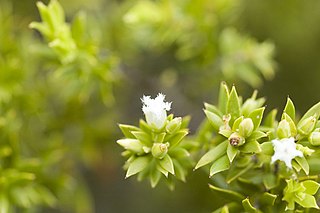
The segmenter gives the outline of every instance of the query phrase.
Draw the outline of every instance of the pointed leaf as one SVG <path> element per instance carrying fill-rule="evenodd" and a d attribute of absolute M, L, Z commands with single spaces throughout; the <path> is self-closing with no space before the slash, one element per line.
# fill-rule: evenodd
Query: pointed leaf
<path fill-rule="evenodd" d="M 241 116 L 235 120 L 232 127 L 232 131 L 238 131 L 240 123 L 241 123 L 241 120 L 242 122 L 244 118 L 245 117 Z"/>
<path fill-rule="evenodd" d="M 231 200 L 233 200 L 238 202 L 242 201 L 245 198 L 244 195 L 241 194 L 237 192 L 230 190 L 217 187 L 213 185 L 209 184 L 209 187 L 215 191 L 219 192 L 220 194 L 221 192 L 221 196 L 223 196 L 228 199 Z"/>
<path fill-rule="evenodd" d="M 245 168 L 243 168 L 239 169 L 235 167 L 232 167 L 232 169 L 230 169 L 230 171 L 227 176 L 226 180 L 228 184 L 235 180 L 242 175 L 252 168 L 254 165 L 254 163 L 250 162 L 249 163 Z"/>
<path fill-rule="evenodd" d="M 219 130 L 219 129 L 224 123 L 221 117 L 220 117 L 216 114 L 212 112 L 205 110 L 204 111 L 208 119 L 214 128 L 215 130 Z"/>
<path fill-rule="evenodd" d="M 228 145 L 228 141 L 225 141 L 221 143 L 220 144 L 209 151 L 204 155 L 202 157 L 197 164 L 195 168 L 196 169 L 197 169 L 210 163 L 213 161 L 214 161 L 226 153 L 227 145 Z"/>
<path fill-rule="evenodd" d="M 273 194 L 266 192 L 262 195 L 261 200 L 261 202 L 267 205 L 271 205 L 273 206 L 277 197 L 278 196 Z"/>
<path fill-rule="evenodd" d="M 170 138 L 168 142 L 170 143 L 170 148 L 173 148 L 179 144 L 182 140 L 188 133 L 188 130 L 180 130 L 179 132 L 175 133 L 173 137 Z"/>
<path fill-rule="evenodd" d="M 290 127 L 291 135 L 293 138 L 297 133 L 297 129 L 295 124 L 291 117 L 287 114 L 285 113 L 283 113 L 282 118 L 283 119 L 284 119 L 288 122 Z"/>
<path fill-rule="evenodd" d="M 240 103 L 238 95 L 234 86 L 233 86 L 230 93 L 229 99 L 227 105 L 227 114 L 230 114 L 231 116 L 230 124 L 233 124 L 234 120 L 240 116 Z"/>
<path fill-rule="evenodd" d="M 305 157 L 297 157 L 293 159 L 301 166 L 301 167 L 307 176 L 308 174 L 309 176 L 309 165 Z"/>
<path fill-rule="evenodd" d="M 130 132 L 134 131 L 138 131 L 141 130 L 137 127 L 129 125 L 119 124 L 119 128 L 120 128 L 125 137 L 130 138 L 135 138 L 135 136 Z"/>
<path fill-rule="evenodd" d="M 224 171 L 230 168 L 230 164 L 229 159 L 227 155 L 225 155 L 215 161 L 212 165 L 210 169 L 210 177 L 211 177 L 216 174 L 220 172 Z"/>
<path fill-rule="evenodd" d="M 263 183 L 267 190 L 269 190 L 275 188 L 278 184 L 278 182 L 276 176 L 272 174 L 267 174 L 263 176 Z"/>
<path fill-rule="evenodd" d="M 206 110 L 211 112 L 221 117 L 223 116 L 223 115 L 219 109 L 215 106 L 207 103 L 204 103 L 205 107 Z"/>
<path fill-rule="evenodd" d="M 223 82 L 220 84 L 219 97 L 219 108 L 222 113 L 222 114 L 226 114 L 227 110 L 227 103 L 229 99 L 229 90 L 225 82 Z"/>
<path fill-rule="evenodd" d="M 152 140 L 150 135 L 144 132 L 140 131 L 134 131 L 130 132 L 134 135 L 134 137 L 138 139 L 139 141 L 148 146 L 151 146 L 152 144 Z"/>
<path fill-rule="evenodd" d="M 251 118 L 253 122 L 254 126 L 254 130 L 255 130 L 260 126 L 262 118 L 263 118 L 263 114 L 265 109 L 265 107 L 261 107 L 261 108 L 256 109 L 249 114 L 249 118 Z"/>
<path fill-rule="evenodd" d="M 318 119 L 320 115 L 320 102 L 316 104 L 308 110 L 300 120 L 297 126 L 301 124 L 303 120 L 304 120 L 310 117 L 315 115 L 316 113 L 317 117 L 316 118 Z"/>
<path fill-rule="evenodd" d="M 261 152 L 261 148 L 259 143 L 255 140 L 251 140 L 253 141 L 247 141 L 244 145 L 239 148 L 241 152 L 246 153 L 257 153 Z"/>
<path fill-rule="evenodd" d="M 243 206 L 247 213 L 256 213 L 258 210 L 254 207 L 252 205 L 249 200 L 249 198 L 247 198 L 243 200 L 242 203 Z"/>
<path fill-rule="evenodd" d="M 277 111 L 278 110 L 274 109 L 273 110 L 269 112 L 265 119 L 264 124 L 264 126 L 268 127 L 272 127 L 270 128 L 274 127 L 277 113 Z"/>
<path fill-rule="evenodd" d="M 159 183 L 161 176 L 161 174 L 158 170 L 154 169 L 152 171 L 151 169 L 150 178 L 151 187 L 153 188 Z"/>
<path fill-rule="evenodd" d="M 288 96 L 286 105 L 284 109 L 284 113 L 285 113 L 290 116 L 293 121 L 295 120 L 295 107 L 291 99 L 290 99 Z"/>
<path fill-rule="evenodd" d="M 159 161 L 159 165 L 164 169 L 170 173 L 174 175 L 174 167 L 171 157 L 168 155 L 167 154 L 164 158 Z"/>
<path fill-rule="evenodd" d="M 232 130 L 226 129 L 221 129 L 220 131 L 219 129 L 219 134 L 223 135 L 224 137 L 229 138 L 233 132 Z"/>
<path fill-rule="evenodd" d="M 230 144 L 228 144 L 227 151 L 227 155 L 230 162 L 231 163 L 234 159 L 236 156 L 238 152 L 238 151 L 239 150 Z"/>
<path fill-rule="evenodd" d="M 260 147 L 261 147 L 263 154 L 271 156 L 274 154 L 274 150 L 272 142 L 265 142 L 263 143 L 262 143 Z"/>
<path fill-rule="evenodd" d="M 132 161 L 129 166 L 126 174 L 126 178 L 127 178 L 140 172 L 146 168 L 147 167 L 150 160 L 150 158 L 146 156 L 142 157 L 139 157 Z"/>
<path fill-rule="evenodd" d="M 248 139 L 249 141 L 253 140 L 257 140 L 261 138 L 263 138 L 269 136 L 265 133 L 261 131 L 256 131 L 252 133 Z"/>
<path fill-rule="evenodd" d="M 310 180 L 305 180 L 307 181 L 302 182 L 302 184 L 306 189 L 305 193 L 312 195 L 316 194 L 316 193 L 318 190 L 320 186 L 320 184 L 314 181 Z"/>
<path fill-rule="evenodd" d="M 305 208 L 314 208 L 319 209 L 319 208 L 316 201 L 315 197 L 311 195 L 307 194 L 305 194 L 304 199 L 300 200 L 298 199 L 294 200 L 300 205 Z"/>

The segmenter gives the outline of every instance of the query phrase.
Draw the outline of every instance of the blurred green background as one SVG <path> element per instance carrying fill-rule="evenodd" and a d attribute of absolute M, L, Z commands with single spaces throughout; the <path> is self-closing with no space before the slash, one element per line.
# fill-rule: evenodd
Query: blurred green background
<path fill-rule="evenodd" d="M 295 103 L 297 109 L 301 113 L 320 100 L 320 2 L 315 0 L 308 1 L 286 0 L 253 1 L 245 0 L 194 1 L 180 0 L 171 1 L 77 0 L 59 1 L 65 10 L 67 22 L 71 21 L 79 10 L 86 12 L 88 17 L 88 26 L 94 26 L 92 37 L 99 37 L 98 46 L 111 52 L 120 60 L 114 72 L 115 80 L 112 84 L 113 101 L 108 104 L 102 102 L 98 92 L 94 90 L 87 101 L 83 102 L 75 96 L 59 97 L 65 90 L 63 83 L 51 82 L 51 71 L 62 65 L 45 49 L 46 43 L 39 32 L 28 28 L 29 22 L 41 20 L 34 0 L 0 0 L 1 11 L 10 11 L 7 16 L 3 16 L 0 26 L 7 26 L 9 15 L 12 19 L 11 26 L 1 28 L 0 41 L 2 58 L 11 58 L 19 55 L 22 60 L 17 68 L 18 78 L 12 78 L 24 89 L 16 95 L 10 87 L 3 90 L 11 94 L 14 100 L 0 102 L 4 110 L 14 108 L 21 117 L 20 138 L 19 143 L 23 143 L 25 137 L 29 141 L 23 155 L 41 157 L 43 152 L 48 151 L 47 144 L 52 140 L 52 146 L 63 150 L 58 162 L 59 172 L 64 171 L 82 186 L 75 185 L 70 194 L 58 197 L 67 203 L 53 208 L 42 207 L 36 211 L 43 212 L 86 212 L 85 208 L 81 210 L 81 204 L 68 204 L 69 200 L 80 203 L 84 200 L 91 200 L 94 212 L 210 212 L 221 204 L 222 199 L 208 189 L 208 176 L 200 171 L 190 173 L 186 183 L 178 183 L 173 193 L 163 184 L 153 190 L 146 182 L 140 183 L 134 178 L 124 179 L 125 173 L 121 168 L 124 162 L 120 154 L 122 150 L 114 141 L 122 137 L 117 123 L 136 124 L 142 115 L 140 98 L 145 94 L 154 96 L 159 92 L 166 94 L 166 100 L 172 101 L 172 112 L 179 117 L 190 114 L 192 118 L 190 132 L 194 133 L 204 116 L 202 112 L 203 102 L 216 102 L 217 89 L 221 80 L 236 84 L 240 93 L 247 97 L 251 94 L 254 88 L 258 88 L 260 96 L 267 96 L 268 110 L 275 108 L 282 110 L 288 94 Z M 275 55 L 267 60 L 264 67 L 246 59 L 230 59 L 227 49 L 224 53 L 222 31 L 234 37 L 240 51 L 248 47 L 239 45 L 247 35 L 253 38 L 253 43 L 248 44 L 254 55 L 266 51 L 257 47 L 265 41 L 273 43 L 275 48 Z M 70 181 L 53 184 L 54 180 L 49 180 L 50 172 L 40 181 L 52 189 L 70 185 Z M 84 187 L 90 198 L 85 195 L 77 197 L 77 189 Z M 19 43 L 10 56 L 7 45 L 15 45 Z M 165 15 L 171 9 L 176 12 Z M 235 28 L 239 34 L 231 34 Z M 8 30 L 12 31 L 8 39 Z M 274 66 L 277 69 L 272 76 Z M 6 78 L 0 80 L 7 83 Z M 232 71 L 231 64 L 236 71 Z"/>

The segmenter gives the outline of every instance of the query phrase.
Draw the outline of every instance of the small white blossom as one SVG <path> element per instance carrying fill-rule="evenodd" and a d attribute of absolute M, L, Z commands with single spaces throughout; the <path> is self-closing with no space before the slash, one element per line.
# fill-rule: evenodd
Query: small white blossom
<path fill-rule="evenodd" d="M 280 139 L 272 140 L 272 141 L 274 149 L 274 155 L 272 156 L 271 163 L 273 163 L 278 160 L 283 161 L 286 165 L 288 168 L 292 169 L 292 165 L 291 163 L 292 159 L 293 159 L 298 156 L 299 157 L 303 157 L 303 153 L 300 151 L 296 149 L 296 144 L 293 137 L 289 137 L 291 138 L 286 138 L 279 140 Z"/>
<path fill-rule="evenodd" d="M 164 126 L 167 119 L 167 112 L 165 111 L 169 111 L 171 108 L 171 102 L 164 102 L 165 97 L 166 96 L 160 93 L 159 93 L 155 99 L 153 99 L 149 96 L 144 96 L 141 100 L 143 104 L 142 110 L 144 113 L 148 124 L 158 129 L 160 129 Z"/>

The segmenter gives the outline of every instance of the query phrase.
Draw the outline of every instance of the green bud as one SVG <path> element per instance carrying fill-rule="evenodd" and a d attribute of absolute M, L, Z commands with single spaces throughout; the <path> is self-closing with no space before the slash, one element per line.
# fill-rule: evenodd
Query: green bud
<path fill-rule="evenodd" d="M 277 134 L 280 139 L 283 138 L 287 138 L 291 137 L 291 133 L 290 126 L 289 122 L 285 120 L 281 120 L 278 126 L 277 130 Z"/>
<path fill-rule="evenodd" d="M 229 140 L 229 142 L 231 145 L 236 147 L 239 146 L 243 145 L 245 142 L 245 138 L 243 138 L 240 134 L 235 132 L 236 133 L 232 133 L 228 140 Z"/>
<path fill-rule="evenodd" d="M 296 149 L 302 152 L 303 154 L 303 155 L 307 156 L 311 156 L 311 155 L 314 151 L 314 150 L 300 144 L 296 144 Z"/>
<path fill-rule="evenodd" d="M 244 121 L 243 119 L 239 125 L 239 134 L 246 138 L 251 135 L 252 131 L 253 133 L 254 126 L 253 122 L 251 118 L 245 118 Z"/>
<path fill-rule="evenodd" d="M 316 116 L 314 115 L 315 116 L 310 116 L 310 117 L 304 120 L 300 123 L 298 125 L 298 132 L 303 135 L 308 135 L 312 132 L 316 125 Z"/>
<path fill-rule="evenodd" d="M 319 146 L 320 144 L 320 132 L 316 131 L 315 131 L 311 133 L 309 137 L 309 139 L 308 137 L 310 143 L 315 146 Z"/>
<path fill-rule="evenodd" d="M 151 151 L 153 156 L 156 158 L 160 159 L 164 158 L 168 151 L 169 145 L 169 143 L 154 143 Z"/>
<path fill-rule="evenodd" d="M 166 126 L 166 131 L 171 134 L 172 134 L 180 129 L 182 121 L 181 117 L 176 117 L 178 118 L 175 118 L 169 122 Z"/>

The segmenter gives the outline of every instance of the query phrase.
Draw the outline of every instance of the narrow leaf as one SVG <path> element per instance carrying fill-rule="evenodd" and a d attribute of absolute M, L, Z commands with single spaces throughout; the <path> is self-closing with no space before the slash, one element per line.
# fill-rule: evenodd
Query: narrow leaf
<path fill-rule="evenodd" d="M 260 126 L 262 118 L 263 118 L 263 114 L 265 109 L 265 107 L 261 107 L 261 108 L 256 109 L 249 114 L 249 118 L 251 118 L 253 122 L 254 126 L 254 130 L 255 130 Z"/>
<path fill-rule="evenodd" d="M 221 117 L 220 117 L 216 114 L 212 112 L 205 110 L 204 111 L 208 119 L 214 128 L 215 130 L 219 130 L 219 129 L 224 123 Z"/>
<path fill-rule="evenodd" d="M 284 112 L 290 116 L 293 121 L 295 120 L 295 107 L 291 99 L 288 97 L 287 100 L 286 105 L 284 109 Z"/>
<path fill-rule="evenodd" d="M 226 153 L 227 145 L 228 145 L 228 141 L 225 141 L 221 143 L 220 144 L 209 151 L 204 155 L 202 157 L 197 164 L 195 168 L 196 169 L 197 169 L 210 163 L 213 161 L 214 161 Z"/>
<path fill-rule="evenodd" d="M 255 140 L 251 140 L 253 141 L 247 141 L 244 145 L 239 148 L 241 152 L 246 153 L 257 153 L 261 152 L 261 148 L 259 143 Z"/>
<path fill-rule="evenodd" d="M 134 131 L 138 131 L 141 130 L 137 127 L 129 125 L 119 124 L 119 128 L 120 128 L 125 137 L 130 138 L 135 138 L 135 136 L 130 132 Z"/>
<path fill-rule="evenodd" d="M 238 152 L 238 149 L 233 146 L 230 144 L 228 144 L 227 151 L 227 155 L 231 164 L 232 160 L 233 161 L 236 156 Z"/>
<path fill-rule="evenodd" d="M 146 157 L 139 157 L 132 161 L 129 166 L 127 171 L 125 179 L 126 178 L 127 178 L 140 172 L 146 168 L 148 164 L 150 159 L 149 158 L 149 157 L 144 156 Z"/>
<path fill-rule="evenodd" d="M 135 136 L 135 139 L 136 137 L 139 141 L 148 146 L 151 146 L 152 144 L 151 136 L 148 134 L 144 132 L 140 131 L 134 131 L 130 132 Z"/>
<path fill-rule="evenodd" d="M 261 202 L 267 205 L 271 205 L 273 206 L 277 197 L 278 196 L 273 194 L 266 192 L 262 195 L 261 200 Z"/>
<path fill-rule="evenodd" d="M 227 114 L 230 114 L 231 116 L 230 124 L 233 124 L 233 121 L 240 116 L 240 103 L 238 95 L 234 86 L 233 86 L 230 93 L 229 99 L 227 105 Z"/>
<path fill-rule="evenodd" d="M 308 174 L 309 176 L 309 165 L 305 157 L 297 157 L 293 159 L 301 166 L 301 167 L 307 176 Z"/>
<path fill-rule="evenodd" d="M 230 200 L 233 200 L 238 202 L 242 201 L 245 197 L 241 194 L 237 192 L 230 190 L 217 187 L 213 185 L 209 184 L 209 187 L 215 191 L 219 192 L 223 196 Z"/>
<path fill-rule="evenodd" d="M 320 102 L 316 104 L 308 110 L 300 120 L 297 126 L 302 123 L 302 121 L 316 114 L 317 115 L 317 119 L 319 118 L 320 114 Z"/>
<path fill-rule="evenodd" d="M 225 82 L 223 82 L 220 84 L 219 97 L 219 104 L 218 106 L 220 110 L 223 114 L 226 114 L 227 108 L 227 103 L 229 99 L 229 90 Z"/>
<path fill-rule="evenodd" d="M 265 119 L 264 124 L 264 126 L 268 127 L 272 127 L 270 128 L 274 127 L 277 113 L 277 111 L 278 110 L 274 109 L 270 112 L 269 112 Z"/>
<path fill-rule="evenodd" d="M 161 177 L 161 173 L 158 171 L 159 170 L 153 169 L 150 174 L 150 182 L 153 189 L 159 182 Z"/>
<path fill-rule="evenodd" d="M 211 177 L 216 174 L 220 172 L 224 171 L 230 168 L 230 164 L 228 156 L 224 155 L 213 163 L 210 169 L 210 177 Z"/>
<path fill-rule="evenodd" d="M 168 155 L 167 154 L 164 158 L 159 161 L 159 165 L 164 169 L 170 173 L 174 175 L 174 167 L 171 157 Z"/>
<path fill-rule="evenodd" d="M 319 205 L 318 207 L 315 197 L 311 195 L 307 194 L 305 194 L 304 199 L 300 200 L 298 199 L 294 200 L 300 205 L 305 208 L 314 208 L 319 209 Z"/>
<path fill-rule="evenodd" d="M 173 148 L 179 144 L 182 140 L 188 133 L 188 130 L 180 130 L 180 131 L 174 134 L 174 136 L 169 139 L 170 147 Z"/>
<path fill-rule="evenodd" d="M 312 195 L 316 194 L 317 190 L 318 191 L 320 184 L 314 181 L 310 180 L 305 180 L 307 181 L 302 182 L 302 184 L 306 189 L 305 193 Z"/>
<path fill-rule="evenodd" d="M 243 206 L 247 213 L 256 213 L 258 210 L 254 207 L 252 205 L 249 200 L 249 198 L 247 198 L 243 200 L 242 203 Z"/>

